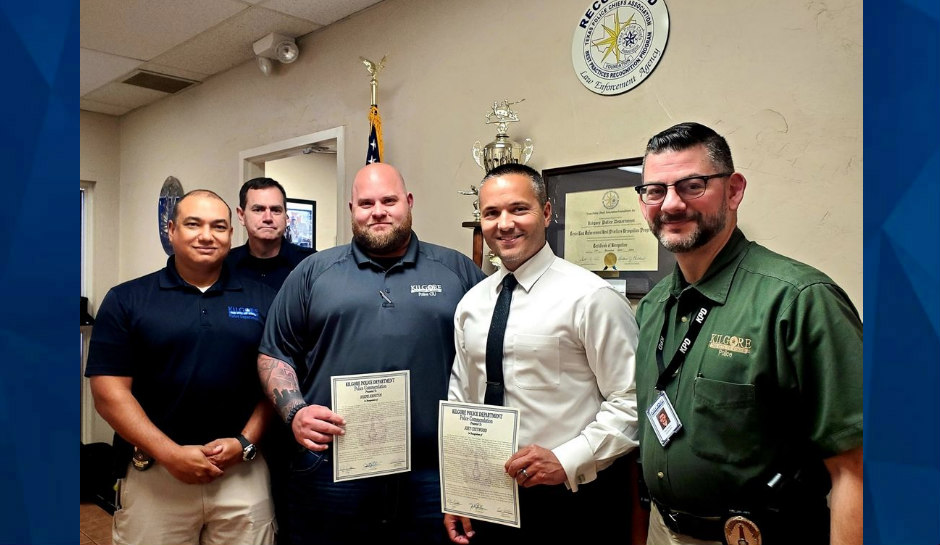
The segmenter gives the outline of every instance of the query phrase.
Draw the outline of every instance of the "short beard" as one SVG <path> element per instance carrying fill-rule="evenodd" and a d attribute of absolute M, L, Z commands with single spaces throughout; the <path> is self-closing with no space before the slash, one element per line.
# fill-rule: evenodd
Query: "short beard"
<path fill-rule="evenodd" d="M 683 253 L 692 251 L 705 245 L 726 228 L 727 203 L 723 203 L 722 207 L 716 214 L 707 216 L 695 211 L 690 218 L 696 221 L 696 228 L 686 236 L 678 240 L 671 239 L 662 234 L 663 222 L 672 218 L 664 214 L 659 214 L 654 217 L 651 227 L 652 232 L 658 239 L 665 249 L 673 253 Z"/>
<path fill-rule="evenodd" d="M 412 218 L 410 212 L 402 221 L 400 225 L 387 232 L 379 234 L 371 232 L 368 226 L 360 226 L 354 220 L 352 223 L 352 229 L 355 243 L 359 245 L 367 254 L 380 256 L 392 253 L 402 248 L 408 241 L 411 234 L 412 224 Z"/>

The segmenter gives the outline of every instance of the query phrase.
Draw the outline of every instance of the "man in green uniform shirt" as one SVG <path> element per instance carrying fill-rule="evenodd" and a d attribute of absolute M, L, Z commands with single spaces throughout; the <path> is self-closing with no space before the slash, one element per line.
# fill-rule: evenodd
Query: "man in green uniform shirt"
<path fill-rule="evenodd" d="M 637 361 L 638 408 L 647 413 L 640 426 L 641 461 L 652 504 L 648 543 L 814 544 L 862 543 L 862 328 L 859 316 L 846 294 L 825 274 L 747 240 L 736 224 L 747 181 L 734 167 L 726 140 L 711 129 L 696 123 L 682 123 L 650 138 L 644 160 L 643 185 L 636 187 L 644 215 L 661 244 L 676 255 L 677 268 L 640 302 L 637 312 L 640 332 Z"/>

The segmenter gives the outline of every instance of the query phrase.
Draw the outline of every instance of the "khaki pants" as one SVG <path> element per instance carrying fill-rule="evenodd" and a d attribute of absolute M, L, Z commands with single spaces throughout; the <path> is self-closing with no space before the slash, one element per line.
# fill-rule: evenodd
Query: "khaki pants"
<path fill-rule="evenodd" d="M 270 491 L 270 477 L 264 460 L 260 455 L 250 462 L 243 462 L 227 469 L 223 476 L 207 484 L 187 484 L 175 479 L 160 463 L 142 473 L 129 466 L 126 477 L 118 482 L 118 508 L 113 517 L 113 544 L 118 545 L 270 545 L 274 543 L 274 514 Z"/>
<path fill-rule="evenodd" d="M 661 514 L 656 506 L 652 504 L 651 509 L 647 542 L 648 545 L 722 545 L 722 541 L 708 541 L 696 539 L 692 537 L 672 532 L 665 524 Z"/>

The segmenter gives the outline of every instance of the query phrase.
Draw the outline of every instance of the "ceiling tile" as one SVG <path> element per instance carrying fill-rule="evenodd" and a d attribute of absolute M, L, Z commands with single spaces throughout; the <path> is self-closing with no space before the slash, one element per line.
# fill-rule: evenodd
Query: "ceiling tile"
<path fill-rule="evenodd" d="M 105 104 L 82 98 L 80 101 L 80 109 L 83 110 L 100 113 L 116 116 L 120 116 L 130 111 L 130 107 Z"/>
<path fill-rule="evenodd" d="M 321 25 L 328 25 L 345 17 L 377 3 L 382 0 L 352 0 L 321 2 L 312 2 L 308 0 L 269 0 L 260 5 L 266 8 L 272 9 L 315 22 Z"/>
<path fill-rule="evenodd" d="M 139 69 L 195 81 L 202 81 L 211 76 L 253 59 L 252 43 L 273 32 L 300 38 L 328 24 L 376 4 L 382 0 L 80 0 L 81 93 L 83 109 L 119 115 L 167 95 L 119 83 Z"/>
<path fill-rule="evenodd" d="M 289 36 L 299 37 L 319 28 L 317 24 L 295 17 L 258 7 L 253 7 L 228 20 L 188 42 L 155 58 L 153 62 L 194 72 L 212 74 L 229 69 L 254 57 L 252 44 L 272 31 Z"/>
<path fill-rule="evenodd" d="M 140 65 L 139 60 L 86 49 L 80 47 L 80 96 L 83 96 L 89 92 L 103 85 L 132 71 Z"/>
<path fill-rule="evenodd" d="M 133 109 L 156 101 L 169 95 L 169 94 L 124 83 L 114 82 L 92 92 L 85 96 L 86 99 L 101 103 L 119 106 L 125 106 Z"/>
<path fill-rule="evenodd" d="M 237 0 L 81 0 L 80 26 L 81 30 L 80 46 L 86 48 L 143 60 L 150 60 L 167 50 L 184 42 L 241 11 L 251 9 L 248 5 Z"/>
<path fill-rule="evenodd" d="M 139 69 L 158 73 L 185 79 L 203 82 L 210 74 L 204 74 L 183 69 L 164 65 L 153 62 L 140 64 Z"/>

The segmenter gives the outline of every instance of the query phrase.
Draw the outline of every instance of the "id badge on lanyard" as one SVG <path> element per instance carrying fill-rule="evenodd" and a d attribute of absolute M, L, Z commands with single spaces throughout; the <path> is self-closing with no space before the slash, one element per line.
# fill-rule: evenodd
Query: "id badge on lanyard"
<path fill-rule="evenodd" d="M 656 351 L 657 364 L 660 372 L 656 385 L 658 395 L 651 405 L 646 409 L 646 414 L 653 430 L 662 446 L 666 446 L 674 435 L 682 428 L 682 424 L 674 408 L 665 391 L 666 386 L 678 375 L 678 371 L 685 359 L 689 350 L 701 331 L 703 325 L 708 316 L 713 305 L 712 301 L 706 301 L 696 314 L 686 335 L 683 339 L 668 366 L 665 366 L 663 356 L 665 337 L 668 327 L 670 313 L 668 307 L 665 313 L 664 322 Z"/>
<path fill-rule="evenodd" d="M 646 414 L 649 420 L 653 430 L 662 446 L 666 446 L 674 435 L 682 428 L 682 424 L 677 415 L 674 408 L 665 392 L 660 391 L 656 399 L 646 411 Z"/>

